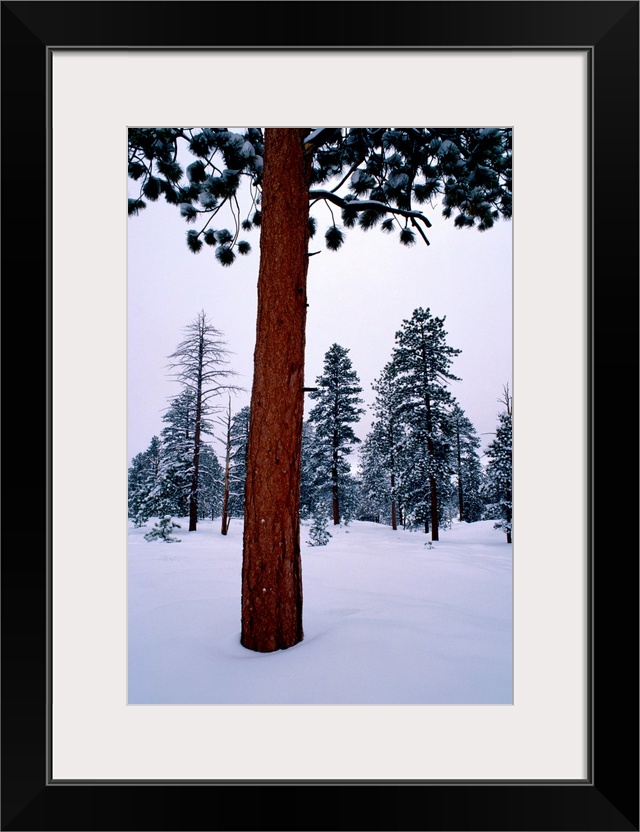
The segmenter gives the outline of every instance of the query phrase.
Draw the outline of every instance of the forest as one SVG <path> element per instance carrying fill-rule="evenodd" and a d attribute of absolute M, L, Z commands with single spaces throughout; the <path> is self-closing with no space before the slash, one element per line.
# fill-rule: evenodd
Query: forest
<path fill-rule="evenodd" d="M 485 444 L 451 391 L 451 383 L 463 381 L 454 374 L 455 360 L 460 351 L 447 343 L 446 318 L 434 315 L 429 308 L 419 308 L 399 324 L 394 348 L 373 386 L 368 407 L 347 346 L 333 343 L 326 349 L 323 372 L 306 391 L 310 406 L 302 427 L 302 457 L 299 505 L 301 520 L 311 521 L 308 546 L 325 546 L 331 537 L 331 529 L 357 519 L 426 533 L 436 542 L 441 528 L 450 528 L 454 520 L 467 523 L 489 520 L 512 542 L 512 400 L 508 382 L 497 394 L 495 434 Z M 203 311 L 184 329 L 184 337 L 169 358 L 169 370 L 179 389 L 162 416 L 165 426 L 131 462 L 128 473 L 128 516 L 137 529 L 154 520 L 146 539 L 177 540 L 171 533 L 185 517 L 189 531 L 196 531 L 199 519 L 219 520 L 220 533 L 225 536 L 233 519 L 242 520 L 244 512 L 250 406 L 232 412 L 232 394 L 237 387 L 223 335 Z M 362 441 L 354 429 L 368 408 L 372 426 Z"/>

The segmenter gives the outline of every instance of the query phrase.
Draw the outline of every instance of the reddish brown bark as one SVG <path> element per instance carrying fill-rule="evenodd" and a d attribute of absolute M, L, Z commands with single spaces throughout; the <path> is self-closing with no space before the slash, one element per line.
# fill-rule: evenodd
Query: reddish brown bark
<path fill-rule="evenodd" d="M 271 128 L 266 130 L 262 198 L 261 252 L 258 283 L 258 309 L 247 460 L 242 577 L 242 645 L 254 651 L 267 652 L 290 647 L 302 640 L 302 592 L 299 513 L 306 312 L 306 283 L 308 263 L 308 197 L 310 162 L 303 154 L 304 130 Z"/>

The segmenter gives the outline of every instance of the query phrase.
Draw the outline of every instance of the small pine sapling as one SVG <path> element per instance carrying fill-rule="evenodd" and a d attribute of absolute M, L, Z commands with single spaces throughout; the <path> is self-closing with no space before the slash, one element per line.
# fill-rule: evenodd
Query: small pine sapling
<path fill-rule="evenodd" d="M 313 512 L 313 523 L 310 529 L 307 544 L 311 546 L 324 546 L 328 544 L 329 540 L 332 536 L 328 531 L 328 518 L 324 506 L 320 504 L 315 504 Z"/>
<path fill-rule="evenodd" d="M 157 522 L 151 530 L 151 531 L 144 535 L 145 540 L 150 541 L 160 539 L 166 542 L 182 542 L 177 538 L 171 536 L 171 531 L 175 528 L 180 528 L 180 525 L 172 521 L 171 515 L 166 515 Z"/>

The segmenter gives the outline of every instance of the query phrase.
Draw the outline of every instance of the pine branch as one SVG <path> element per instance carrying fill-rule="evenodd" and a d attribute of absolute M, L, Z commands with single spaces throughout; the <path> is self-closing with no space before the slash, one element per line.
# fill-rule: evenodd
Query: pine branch
<path fill-rule="evenodd" d="M 341 128 L 317 128 L 311 133 L 304 138 L 304 149 L 306 153 L 311 153 L 333 138 L 341 135 Z"/>
<path fill-rule="evenodd" d="M 357 162 L 352 166 L 346 174 L 340 181 L 332 190 L 333 194 L 337 192 L 351 175 L 357 170 L 362 162 Z"/>
<path fill-rule="evenodd" d="M 372 209 L 377 211 L 391 213 L 412 219 L 420 219 L 429 229 L 432 225 L 428 219 L 422 212 L 399 208 L 376 200 L 346 200 L 338 196 L 331 191 L 322 189 L 309 191 L 310 200 L 324 200 L 335 204 L 342 208 L 357 211 L 363 211 Z"/>

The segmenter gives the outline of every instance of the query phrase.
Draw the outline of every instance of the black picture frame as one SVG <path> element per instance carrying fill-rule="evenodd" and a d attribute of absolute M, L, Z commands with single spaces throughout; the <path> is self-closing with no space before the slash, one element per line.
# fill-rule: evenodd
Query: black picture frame
<path fill-rule="evenodd" d="M 2 830 L 432 830 L 638 830 L 638 535 L 637 531 L 638 137 L 638 2 L 508 2 L 200 2 L 179 2 L 2 2 L 2 133 L 3 267 L 7 317 L 17 318 L 17 330 L 9 326 L 3 362 L 10 457 L 5 460 L 5 544 L 2 556 Z M 590 161 L 590 349 L 589 570 L 590 617 L 589 770 L 586 781 L 324 782 L 58 782 L 50 781 L 50 522 L 36 528 L 34 518 L 50 516 L 51 484 L 50 180 L 48 155 L 50 124 L 49 61 L 52 49 L 153 48 L 332 48 L 586 49 L 590 57 L 591 109 Z M 571 210 L 571 198 L 557 181 L 550 184 L 565 210 Z M 540 237 L 544 241 L 545 206 L 540 207 Z M 198 25 L 175 27 L 176 16 Z M 19 338 L 21 315 L 29 338 Z"/>

